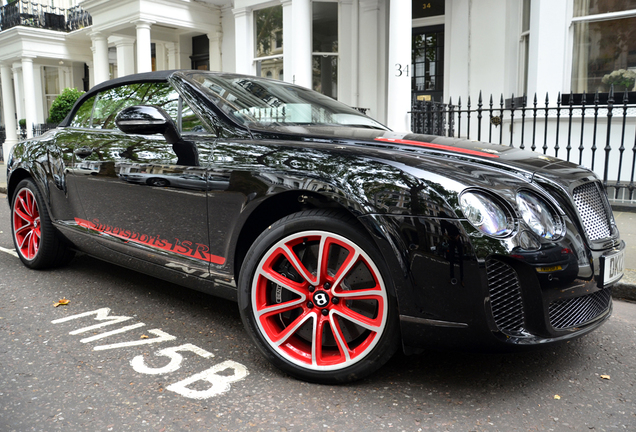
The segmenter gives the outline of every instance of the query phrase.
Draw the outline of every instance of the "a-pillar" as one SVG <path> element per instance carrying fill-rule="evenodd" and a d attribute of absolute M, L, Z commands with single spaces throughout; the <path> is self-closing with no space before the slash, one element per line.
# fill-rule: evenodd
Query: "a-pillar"
<path fill-rule="evenodd" d="M 3 113 L 6 137 L 3 146 L 3 151 L 5 162 L 8 161 L 8 156 L 12 147 L 18 142 L 17 131 L 16 114 L 12 81 L 12 72 L 10 66 L 3 64 L 0 67 L 0 75 L 2 90 Z"/>
<path fill-rule="evenodd" d="M 102 33 L 98 32 L 94 32 L 90 34 L 93 44 L 92 48 L 93 52 L 93 62 L 94 84 L 95 85 L 108 80 L 110 78 L 109 73 L 108 43 L 107 37 Z"/>
<path fill-rule="evenodd" d="M 295 84 L 306 87 L 312 88 L 312 49 L 311 40 L 312 18 L 312 5 L 311 0 L 292 0 L 293 31 L 294 41 L 293 45 L 294 65 L 293 75 L 292 79 Z"/>
<path fill-rule="evenodd" d="M 24 86 L 23 93 L 24 91 L 26 126 L 27 139 L 33 137 L 33 126 L 36 122 L 37 113 L 36 108 L 35 87 L 33 65 L 33 57 L 23 57 L 21 61 L 22 67 L 22 75 Z"/>
<path fill-rule="evenodd" d="M 390 0 L 389 21 L 388 77 L 387 127 L 397 131 L 410 131 L 409 117 L 408 113 L 411 109 L 411 48 L 412 30 L 410 25 L 404 25 L 404 23 L 410 23 L 412 18 L 411 3 L 403 0 Z"/>
<path fill-rule="evenodd" d="M 170 42 L 172 43 L 166 43 L 167 54 L 168 60 L 168 70 L 179 69 L 179 47 L 178 43 Z"/>
<path fill-rule="evenodd" d="M 134 22 L 136 29 L 137 53 L 137 73 L 152 72 L 151 40 L 151 26 L 154 22 L 143 20 L 139 20 Z"/>
<path fill-rule="evenodd" d="M 252 63 L 254 49 L 252 49 L 253 45 L 251 40 L 253 37 L 252 32 L 249 30 L 253 21 L 251 10 L 246 8 L 241 8 L 239 9 L 233 9 L 235 20 L 235 31 L 236 73 L 241 74 L 253 74 Z"/>
<path fill-rule="evenodd" d="M 112 36 L 107 40 L 116 46 L 117 62 L 117 76 L 121 77 L 135 73 L 134 41 L 134 38 L 120 36 L 112 37 Z"/>
<path fill-rule="evenodd" d="M 212 71 L 222 71 L 222 53 L 221 49 L 223 33 L 220 31 L 216 31 L 212 33 L 208 33 L 209 45 L 209 69 Z"/>

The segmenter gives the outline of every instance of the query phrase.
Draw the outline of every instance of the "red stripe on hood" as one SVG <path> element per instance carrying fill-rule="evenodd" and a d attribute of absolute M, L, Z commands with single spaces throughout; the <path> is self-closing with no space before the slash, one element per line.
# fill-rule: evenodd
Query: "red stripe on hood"
<path fill-rule="evenodd" d="M 498 158 L 499 155 L 486 152 L 445 145 L 409 140 L 399 139 L 383 138 L 375 138 L 376 141 L 399 144 L 403 144 L 412 145 L 434 149 L 454 152 L 477 156 L 494 158 Z"/>

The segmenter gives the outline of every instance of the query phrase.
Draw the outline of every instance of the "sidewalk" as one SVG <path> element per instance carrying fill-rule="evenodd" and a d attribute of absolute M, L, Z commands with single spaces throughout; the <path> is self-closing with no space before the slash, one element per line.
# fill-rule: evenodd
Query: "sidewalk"
<path fill-rule="evenodd" d="M 634 212 L 621 211 L 615 210 L 614 215 L 620 231 L 621 237 L 626 243 L 625 264 L 625 274 L 613 291 L 615 298 L 629 299 L 636 302 L 636 208 Z M 0 194 L 6 194 L 7 190 L 6 179 L 6 166 L 4 162 L 0 162 Z"/>

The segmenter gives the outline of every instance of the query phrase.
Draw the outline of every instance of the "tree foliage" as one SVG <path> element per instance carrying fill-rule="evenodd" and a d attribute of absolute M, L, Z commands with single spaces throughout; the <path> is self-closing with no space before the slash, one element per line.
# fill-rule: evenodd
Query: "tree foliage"
<path fill-rule="evenodd" d="M 62 121 L 70 111 L 78 98 L 84 94 L 84 92 L 73 88 L 65 88 L 62 92 L 54 101 L 51 106 L 48 122 L 51 123 L 58 123 Z"/>

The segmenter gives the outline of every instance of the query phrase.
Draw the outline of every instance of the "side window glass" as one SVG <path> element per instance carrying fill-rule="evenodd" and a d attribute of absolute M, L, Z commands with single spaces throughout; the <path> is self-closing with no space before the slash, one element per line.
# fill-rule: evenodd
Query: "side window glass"
<path fill-rule="evenodd" d="M 138 90 L 138 94 L 140 99 L 139 105 L 152 105 L 162 108 L 172 119 L 178 125 L 179 95 L 168 83 L 148 83 L 146 84 L 142 84 Z"/>
<path fill-rule="evenodd" d="M 166 83 L 145 83 L 125 85 L 120 87 L 112 88 L 100 93 L 94 109 L 92 127 L 102 129 L 116 129 L 115 118 L 118 113 L 125 108 L 135 105 L 154 105 L 163 108 L 173 119 L 176 123 L 178 114 L 178 94 Z"/>
<path fill-rule="evenodd" d="M 184 132 L 207 132 L 207 131 L 199 117 L 195 114 L 185 101 L 182 102 L 181 123 L 181 131 Z"/>
<path fill-rule="evenodd" d="M 90 121 L 94 103 L 95 99 L 95 95 L 85 101 L 78 109 L 75 114 L 71 122 L 70 126 L 73 127 L 86 128 L 90 127 Z"/>
<path fill-rule="evenodd" d="M 133 84 L 109 89 L 99 93 L 93 112 L 93 116 L 92 127 L 99 129 L 114 129 L 115 125 L 114 121 L 117 114 L 122 109 L 128 106 L 136 105 L 138 100 L 135 96 L 139 84 Z"/>

